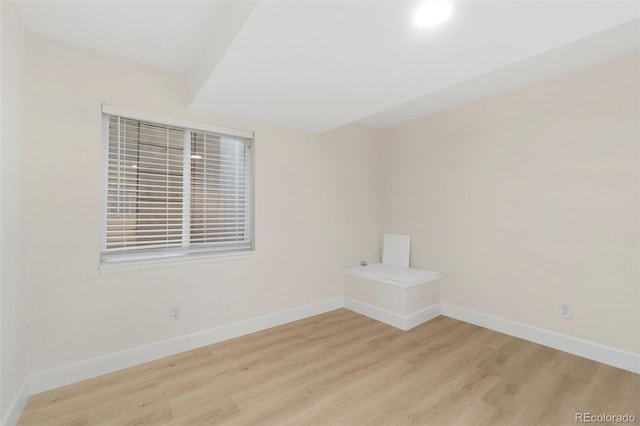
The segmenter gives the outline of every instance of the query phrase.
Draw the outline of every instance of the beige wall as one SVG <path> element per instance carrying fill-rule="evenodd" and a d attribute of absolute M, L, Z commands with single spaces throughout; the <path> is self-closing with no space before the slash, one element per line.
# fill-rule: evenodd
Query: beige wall
<path fill-rule="evenodd" d="M 24 336 L 24 292 L 21 263 L 22 253 L 21 184 L 21 173 L 20 162 L 22 137 L 23 69 L 27 46 L 27 33 L 13 2 L 1 1 L 1 23 L 1 121 L 0 168 L 1 172 L 0 191 L 0 320 L 0 419 L 4 419 L 8 409 L 26 375 Z"/>
<path fill-rule="evenodd" d="M 443 272 L 442 290 L 444 302 L 634 352 L 640 352 L 639 261 L 639 169 L 639 56 L 632 55 L 395 127 L 384 130 L 383 219 L 385 232 L 412 234 L 411 265 Z M 573 305 L 573 320 L 558 319 L 558 303 Z"/>
<path fill-rule="evenodd" d="M 27 283 L 28 334 L 27 349 L 29 371 L 35 371 L 215 327 L 225 324 L 342 296 L 342 267 L 357 263 L 362 256 L 376 257 L 380 222 L 379 165 L 378 133 L 361 126 L 349 126 L 317 137 L 245 123 L 233 123 L 186 111 L 185 81 L 180 76 L 97 52 L 32 35 L 28 64 L 25 112 L 28 123 L 24 148 L 24 209 L 26 252 L 24 262 Z M 98 272 L 100 216 L 101 102 L 139 110 L 247 129 L 255 131 L 256 230 L 257 254 L 251 259 L 103 275 Z M 179 305 L 183 319 L 169 323 L 168 305 Z M 219 292 L 225 292 L 231 306 L 219 308 Z"/>

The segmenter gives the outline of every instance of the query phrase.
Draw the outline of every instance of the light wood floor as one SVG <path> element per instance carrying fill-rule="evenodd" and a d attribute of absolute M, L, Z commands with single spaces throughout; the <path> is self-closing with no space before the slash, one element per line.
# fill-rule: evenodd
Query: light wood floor
<path fill-rule="evenodd" d="M 300 425 L 574 425 L 575 412 L 634 414 L 640 424 L 640 375 L 628 372 L 445 317 L 439 317 L 408 332 L 404 332 L 346 310 L 333 312 L 142 365 L 33 396 L 29 399 L 19 425 Z"/>

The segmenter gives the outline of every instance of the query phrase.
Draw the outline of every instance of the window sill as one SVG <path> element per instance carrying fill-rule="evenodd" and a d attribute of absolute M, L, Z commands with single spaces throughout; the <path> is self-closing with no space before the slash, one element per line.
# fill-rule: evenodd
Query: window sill
<path fill-rule="evenodd" d="M 169 257 L 140 260 L 116 262 L 102 263 L 98 266 L 101 274 L 107 274 L 123 272 L 164 268 L 181 266 L 193 264 L 242 260 L 254 258 L 256 254 L 255 250 L 236 253 L 217 254 L 213 253 L 197 255 Z"/>

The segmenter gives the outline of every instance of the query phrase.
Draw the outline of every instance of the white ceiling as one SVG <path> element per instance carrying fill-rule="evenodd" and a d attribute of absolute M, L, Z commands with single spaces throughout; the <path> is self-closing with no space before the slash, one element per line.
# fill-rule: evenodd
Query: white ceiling
<path fill-rule="evenodd" d="M 96 2 L 24 1 L 17 5 L 30 31 L 185 74 L 189 81 L 190 108 L 221 115 L 311 132 L 322 132 L 354 121 L 382 128 L 438 111 L 640 49 L 640 3 L 635 1 L 456 1 L 451 18 L 441 26 L 423 29 L 413 26 L 411 15 L 420 3 L 411 1 L 238 1 L 234 2 L 146 1 Z"/>
<path fill-rule="evenodd" d="M 140 1 L 19 1 L 17 5 L 26 26 L 32 32 L 138 61 L 173 71 L 187 73 L 195 63 L 211 38 L 224 4 L 220 2 Z"/>

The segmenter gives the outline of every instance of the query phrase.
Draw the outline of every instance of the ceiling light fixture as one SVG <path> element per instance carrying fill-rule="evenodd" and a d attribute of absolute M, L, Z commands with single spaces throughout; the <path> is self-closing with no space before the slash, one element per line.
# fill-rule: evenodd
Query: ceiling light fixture
<path fill-rule="evenodd" d="M 202 159 L 202 156 L 195 154 L 189 156 L 191 157 L 189 158 L 194 159 Z"/>
<path fill-rule="evenodd" d="M 429 1 L 418 8 L 414 15 L 414 21 L 418 26 L 425 27 L 431 27 L 439 24 L 445 21 L 450 15 L 452 11 L 452 6 L 450 2 L 444 1 Z"/>

